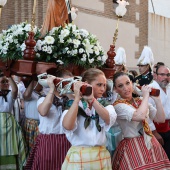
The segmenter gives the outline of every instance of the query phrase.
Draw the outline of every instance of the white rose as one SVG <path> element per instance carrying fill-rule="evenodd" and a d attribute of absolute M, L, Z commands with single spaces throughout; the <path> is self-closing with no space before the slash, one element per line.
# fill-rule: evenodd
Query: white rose
<path fill-rule="evenodd" d="M 60 28 L 58 27 L 53 27 L 51 31 L 48 33 L 51 35 L 57 30 Z"/>
<path fill-rule="evenodd" d="M 78 45 L 74 45 L 74 48 L 78 48 Z"/>
<path fill-rule="evenodd" d="M 99 55 L 99 50 L 97 46 L 93 46 L 95 47 L 93 48 L 95 52 L 96 55 Z"/>
<path fill-rule="evenodd" d="M 65 29 L 63 30 L 61 30 L 61 35 L 64 37 L 68 36 L 70 32 L 69 30 Z"/>
<path fill-rule="evenodd" d="M 83 54 L 83 58 L 86 57 L 86 54 Z"/>
<path fill-rule="evenodd" d="M 3 49 L 2 48 L 2 53 L 5 54 L 7 54 L 7 51 Z"/>
<path fill-rule="evenodd" d="M 18 42 L 18 40 L 16 39 L 14 39 L 14 43 L 17 44 Z"/>
<path fill-rule="evenodd" d="M 89 57 L 89 54 L 92 54 L 93 52 L 93 45 L 89 44 L 91 43 L 82 44 L 85 46 L 85 50 Z"/>
<path fill-rule="evenodd" d="M 36 53 L 36 57 L 39 58 L 40 56 L 40 54 L 38 53 Z"/>
<path fill-rule="evenodd" d="M 27 48 L 26 47 L 25 41 L 20 47 L 22 52 L 23 51 Z"/>
<path fill-rule="evenodd" d="M 69 48 L 67 47 L 65 48 L 66 52 Z"/>
<path fill-rule="evenodd" d="M 84 29 L 80 29 L 79 31 L 82 36 L 86 37 L 90 34 L 89 33 L 88 31 Z"/>
<path fill-rule="evenodd" d="M 7 42 L 6 41 L 5 46 L 9 46 L 9 43 Z"/>
<path fill-rule="evenodd" d="M 72 39 L 70 37 L 67 41 L 68 43 L 72 43 Z"/>
<path fill-rule="evenodd" d="M 50 46 L 48 46 L 47 49 L 47 53 L 50 54 L 52 53 L 52 50 Z"/>
<path fill-rule="evenodd" d="M 45 42 L 48 44 L 54 44 L 54 40 L 55 41 L 53 37 L 51 36 L 46 36 L 45 38 Z"/>
<path fill-rule="evenodd" d="M 82 48 L 80 48 L 79 51 L 80 54 L 84 52 L 84 49 Z"/>
<path fill-rule="evenodd" d="M 94 61 L 93 57 L 92 59 L 89 59 L 89 63 L 93 63 Z"/>
<path fill-rule="evenodd" d="M 87 59 L 85 54 L 84 53 L 81 59 L 81 61 L 86 61 L 86 59 Z"/>
<path fill-rule="evenodd" d="M 6 39 L 11 43 L 13 43 L 13 37 L 11 35 Z"/>
<path fill-rule="evenodd" d="M 99 57 L 98 55 L 97 60 L 101 61 L 102 59 L 100 55 Z"/>
<path fill-rule="evenodd" d="M 76 39 L 75 40 L 74 38 L 73 43 L 78 46 L 80 45 L 80 41 Z"/>
<path fill-rule="evenodd" d="M 31 24 L 27 24 L 24 28 L 24 30 L 29 31 L 27 32 L 31 31 Z"/>
<path fill-rule="evenodd" d="M 42 51 L 47 52 L 47 46 L 43 46 L 42 49 Z"/>
<path fill-rule="evenodd" d="M 73 49 L 73 54 L 78 54 L 76 53 L 78 52 L 76 48 L 74 51 Z"/>
<path fill-rule="evenodd" d="M 60 42 L 60 43 L 64 43 L 64 37 L 63 36 L 59 36 Z"/>

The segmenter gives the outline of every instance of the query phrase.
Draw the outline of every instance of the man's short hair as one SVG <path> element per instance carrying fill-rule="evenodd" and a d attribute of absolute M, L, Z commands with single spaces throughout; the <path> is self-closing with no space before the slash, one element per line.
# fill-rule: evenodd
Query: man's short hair
<path fill-rule="evenodd" d="M 166 65 L 162 62 L 157 62 L 154 66 L 155 69 L 156 67 L 156 74 L 158 70 L 161 66 L 165 66 Z"/>

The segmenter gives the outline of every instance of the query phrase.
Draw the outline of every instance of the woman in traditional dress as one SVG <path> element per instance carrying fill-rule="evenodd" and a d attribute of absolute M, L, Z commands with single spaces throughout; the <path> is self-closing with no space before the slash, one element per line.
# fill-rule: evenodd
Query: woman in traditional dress
<path fill-rule="evenodd" d="M 63 162 L 67 152 L 71 145 L 70 144 L 62 130 L 60 120 L 62 113 L 65 104 L 68 99 L 65 95 L 65 97 L 60 97 L 58 91 L 57 91 L 53 81 L 57 77 L 53 76 L 48 76 L 47 81 L 49 88 L 49 90 L 46 96 L 40 98 L 37 102 L 37 106 L 39 113 L 39 121 L 40 119 L 39 130 L 40 134 L 37 137 L 36 142 L 33 148 L 27 161 L 27 166 L 26 164 L 25 170 L 61 170 L 61 166 Z"/>
<path fill-rule="evenodd" d="M 100 169 L 111 170 L 111 161 L 110 154 L 106 148 L 106 133 L 114 123 L 117 116 L 114 109 L 112 105 L 105 105 L 102 101 L 98 101 L 98 98 L 101 98 L 106 89 L 106 78 L 103 72 L 98 69 L 92 68 L 85 71 L 82 76 L 82 82 L 76 82 L 74 85 L 74 90 L 75 96 L 74 100 L 70 100 L 67 104 L 68 107 L 70 107 L 69 109 L 64 111 L 62 118 L 63 119 L 62 124 L 66 135 L 72 146 L 69 150 L 62 166 L 62 170 L 81 169 L 89 169 L 98 170 Z M 87 83 L 92 86 L 92 94 L 88 96 L 82 96 L 80 89 L 82 85 Z"/>
<path fill-rule="evenodd" d="M 39 126 L 39 113 L 37 107 L 37 102 L 39 98 L 43 93 L 42 89 L 44 88 L 39 84 L 37 84 L 37 81 L 32 80 L 29 85 L 26 89 L 23 95 L 24 101 L 25 119 L 24 126 L 23 128 L 25 137 L 28 150 L 28 155 L 31 151 L 31 150 L 35 143 L 37 137 L 39 133 L 38 124 Z"/>
<path fill-rule="evenodd" d="M 18 90 L 17 86 L 13 79 L 11 77 L 7 78 L 0 70 L 0 169 L 13 169 L 13 170 L 17 169 L 22 170 L 26 159 L 26 154 L 24 142 L 24 138 L 23 137 L 21 128 L 18 123 L 15 119 L 13 115 L 11 114 L 16 97 L 17 99 L 17 94 Z M 11 86 L 11 90 L 9 90 L 9 85 Z"/>
<path fill-rule="evenodd" d="M 119 144 L 114 154 L 112 161 L 112 168 L 115 170 L 144 170 L 148 169 L 148 170 L 152 169 L 156 170 L 165 169 L 170 169 L 170 163 L 165 152 L 150 130 L 148 123 L 148 118 L 152 119 L 157 122 L 165 122 L 165 114 L 159 97 L 152 97 L 156 104 L 156 110 L 152 105 L 148 103 L 149 95 L 151 88 L 148 86 L 142 86 L 143 98 L 133 98 L 132 95 L 133 88 L 132 87 L 132 83 L 129 78 L 127 74 L 122 72 L 120 72 L 115 74 L 113 79 L 115 91 L 119 94 L 121 98 L 115 101 L 114 105 L 117 115 L 117 121 L 121 128 L 124 138 Z"/>

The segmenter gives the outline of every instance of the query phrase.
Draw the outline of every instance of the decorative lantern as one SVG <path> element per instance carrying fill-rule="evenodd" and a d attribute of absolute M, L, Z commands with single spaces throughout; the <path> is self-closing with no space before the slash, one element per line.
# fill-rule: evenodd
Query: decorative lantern
<path fill-rule="evenodd" d="M 2 9 L 6 3 L 8 1 L 6 0 L 0 0 L 0 19 L 1 17 L 1 13 Z"/>

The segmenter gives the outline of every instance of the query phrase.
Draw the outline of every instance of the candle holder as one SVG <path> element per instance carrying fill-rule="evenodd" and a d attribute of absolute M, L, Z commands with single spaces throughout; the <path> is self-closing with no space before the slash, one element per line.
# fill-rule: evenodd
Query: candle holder
<path fill-rule="evenodd" d="M 102 71 L 104 72 L 107 79 L 113 79 L 114 73 L 115 73 L 114 64 L 115 66 L 114 57 L 116 56 L 115 49 L 115 45 L 110 45 L 110 48 L 108 52 L 107 53 L 108 57 L 106 61 L 106 65 L 105 63 L 106 67 L 105 68 L 101 68 Z"/>
<path fill-rule="evenodd" d="M 116 15 L 118 19 L 117 18 L 117 23 L 116 28 L 114 33 L 112 45 L 110 45 L 110 48 L 108 52 L 107 53 L 108 57 L 106 61 L 105 68 L 101 68 L 101 69 L 105 74 L 106 78 L 110 79 L 114 79 L 113 78 L 115 71 L 114 67 L 115 63 L 114 58 L 116 56 L 115 49 L 115 44 L 118 37 L 118 29 L 120 17 L 121 18 L 126 14 L 127 8 L 126 10 L 126 5 L 130 5 L 129 4 L 127 1 L 123 0 L 118 0 L 117 3 L 118 3 L 118 7 L 116 9 Z"/>

